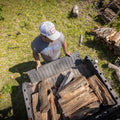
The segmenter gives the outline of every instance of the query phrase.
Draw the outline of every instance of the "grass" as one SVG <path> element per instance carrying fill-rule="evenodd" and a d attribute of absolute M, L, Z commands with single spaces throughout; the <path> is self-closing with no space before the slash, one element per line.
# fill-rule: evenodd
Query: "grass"
<path fill-rule="evenodd" d="M 88 34 L 94 27 L 94 23 L 93 19 L 97 14 L 97 10 L 93 4 L 87 1 L 69 0 L 62 1 L 60 0 L 20 0 L 21 1 L 15 0 L 1 0 L 0 3 L 0 34 L 1 32 L 0 39 L 0 79 L 0 118 L 4 119 L 13 120 L 26 120 L 27 118 L 26 110 L 22 93 L 22 83 L 28 81 L 28 79 L 25 72 L 31 69 L 35 68 L 36 65 L 33 58 L 32 53 L 31 46 L 30 46 L 33 39 L 40 34 L 39 29 L 41 22 L 46 21 L 52 21 L 55 25 L 57 30 L 63 32 L 63 33 L 68 44 L 68 52 L 72 53 L 79 50 L 81 55 L 82 59 L 87 55 L 90 55 L 94 60 L 97 59 L 98 61 L 98 66 L 108 81 L 115 78 L 113 74 L 113 71 L 108 69 L 107 64 L 110 62 L 120 61 L 120 57 L 115 57 L 111 51 L 104 45 L 97 41 L 94 41 L 93 36 Z M 79 7 L 79 16 L 77 19 L 69 18 L 69 14 L 72 8 L 76 3 Z M 119 21 L 120 17 L 119 17 L 112 23 L 112 27 L 116 28 L 119 32 L 120 28 L 120 24 Z M 84 38 L 83 44 L 80 48 L 78 44 L 80 34 L 83 34 Z M 120 87 L 117 81 L 115 85 L 116 90 L 119 90 Z M 62 52 L 62 56 L 64 56 L 63 51 Z M 41 59 L 43 62 L 42 58 Z"/>

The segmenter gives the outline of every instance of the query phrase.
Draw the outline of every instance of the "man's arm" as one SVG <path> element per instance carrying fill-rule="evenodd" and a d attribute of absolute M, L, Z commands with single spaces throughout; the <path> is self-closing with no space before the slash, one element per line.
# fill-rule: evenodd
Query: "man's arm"
<path fill-rule="evenodd" d="M 67 43 L 64 41 L 63 45 L 62 45 L 65 55 L 70 56 L 70 53 L 67 52 Z"/>
<path fill-rule="evenodd" d="M 39 70 L 37 69 L 41 66 L 40 57 L 39 59 L 39 54 L 38 53 L 34 53 L 33 51 L 33 56 L 37 64 L 36 69 Z"/>

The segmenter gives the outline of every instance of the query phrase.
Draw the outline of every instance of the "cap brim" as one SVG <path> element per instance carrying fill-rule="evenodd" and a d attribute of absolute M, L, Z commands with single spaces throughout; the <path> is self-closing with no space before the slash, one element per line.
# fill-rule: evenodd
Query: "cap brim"
<path fill-rule="evenodd" d="M 60 32 L 56 31 L 53 35 L 49 36 L 47 36 L 50 40 L 54 40 L 53 41 L 58 39 L 60 36 Z"/>

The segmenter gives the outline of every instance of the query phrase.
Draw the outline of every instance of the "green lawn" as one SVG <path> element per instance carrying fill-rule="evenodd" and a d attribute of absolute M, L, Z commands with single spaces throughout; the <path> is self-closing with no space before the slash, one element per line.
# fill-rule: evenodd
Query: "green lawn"
<path fill-rule="evenodd" d="M 39 27 L 41 22 L 48 21 L 52 21 L 55 25 L 57 30 L 63 32 L 63 33 L 68 44 L 68 52 L 72 53 L 79 50 L 83 60 L 86 55 L 90 55 L 94 60 L 97 59 L 98 61 L 98 66 L 103 73 L 107 80 L 115 79 L 115 73 L 107 67 L 109 62 L 117 62 L 120 58 L 113 55 L 113 52 L 109 51 L 109 49 L 99 41 L 95 41 L 93 36 L 88 34 L 94 27 L 94 17 L 97 16 L 97 10 L 95 4 L 89 1 L 75 0 L 63 0 L 65 1 L 57 0 L 4 0 L 0 0 L 0 118 L 3 120 L 26 120 L 27 118 L 26 110 L 23 97 L 22 90 L 22 83 L 28 81 L 28 79 L 25 72 L 36 67 L 32 54 L 31 43 L 34 38 L 39 35 Z M 69 18 L 70 11 L 76 3 L 79 7 L 79 16 L 77 19 L 73 18 Z M 120 16 L 111 25 L 119 31 L 120 29 Z M 79 42 L 80 33 L 84 35 L 84 39 L 83 44 L 80 48 L 78 44 Z M 114 88 L 117 92 L 120 88 L 120 86 L 116 79 Z M 64 56 L 63 51 L 62 52 L 62 56 Z"/>

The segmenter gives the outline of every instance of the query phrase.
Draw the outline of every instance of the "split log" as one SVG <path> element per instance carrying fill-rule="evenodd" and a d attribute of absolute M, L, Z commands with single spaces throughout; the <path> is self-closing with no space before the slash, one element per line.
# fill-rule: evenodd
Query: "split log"
<path fill-rule="evenodd" d="M 90 89 L 87 85 L 82 87 L 81 87 L 74 91 L 60 98 L 58 101 L 60 105 L 63 105 L 67 103 L 71 100 L 80 95 L 82 95 L 82 93 L 86 92 L 90 92 L 94 90 Z"/>
<path fill-rule="evenodd" d="M 115 47 L 119 50 L 120 53 L 120 38 L 119 41 L 115 43 Z"/>
<path fill-rule="evenodd" d="M 50 93 L 50 97 L 51 95 L 50 100 L 50 106 L 52 118 L 52 120 L 59 120 L 60 116 L 61 115 L 57 113 L 56 105 L 55 105 L 53 93 Z"/>
<path fill-rule="evenodd" d="M 111 42 L 115 43 L 113 40 L 115 35 L 117 34 L 117 31 L 112 32 L 111 34 L 106 37 L 106 39 L 111 45 Z"/>
<path fill-rule="evenodd" d="M 48 120 L 48 112 L 44 113 L 41 113 L 41 116 L 42 120 Z"/>
<path fill-rule="evenodd" d="M 114 69 L 116 73 L 117 77 L 120 83 L 120 68 L 116 66 L 113 64 L 109 63 L 108 67 Z"/>
<path fill-rule="evenodd" d="M 83 76 L 81 76 L 77 78 L 71 82 L 60 91 L 59 94 L 61 98 L 58 101 L 61 107 L 63 114 L 67 117 L 69 117 L 78 110 L 83 107 L 94 102 L 98 101 L 98 99 L 96 95 L 91 91 L 94 91 L 90 88 L 86 78 Z"/>
<path fill-rule="evenodd" d="M 110 20 L 110 21 L 116 17 L 116 15 L 111 9 L 107 8 L 106 8 L 103 13 L 104 16 Z"/>
<path fill-rule="evenodd" d="M 38 111 L 37 107 L 39 99 L 38 101 L 38 93 L 34 93 L 33 95 L 32 93 L 32 106 L 33 112 L 34 120 L 42 120 L 40 111 Z"/>
<path fill-rule="evenodd" d="M 75 112 L 81 108 L 86 106 L 91 103 L 94 102 L 98 101 L 98 99 L 94 93 L 93 92 L 89 93 L 90 92 L 85 92 L 77 96 L 76 97 L 65 104 L 61 105 L 61 107 L 65 116 L 67 117 L 71 117 L 71 114 L 75 113 Z"/>
<path fill-rule="evenodd" d="M 119 1 L 115 0 L 109 4 L 108 7 L 109 8 L 115 12 L 117 15 L 119 11 L 120 13 L 120 5 Z"/>
<path fill-rule="evenodd" d="M 50 108 L 50 107 L 47 96 L 47 87 L 45 79 L 44 81 L 41 81 L 38 86 L 39 96 L 39 102 L 40 108 L 40 112 L 46 113 Z"/>
<path fill-rule="evenodd" d="M 111 105 L 115 105 L 115 102 L 111 96 L 108 90 L 105 86 L 96 75 L 91 76 L 93 77 L 88 78 L 89 83 L 91 87 L 92 88 L 99 99 L 101 104 L 104 106 Z"/>
<path fill-rule="evenodd" d="M 117 43 L 119 40 L 120 42 L 120 32 L 117 32 L 111 40 L 112 42 Z"/>
<path fill-rule="evenodd" d="M 57 113 L 57 109 L 55 103 L 55 98 L 52 91 L 51 87 L 48 81 L 49 80 L 46 80 L 49 87 L 50 92 L 50 96 L 49 100 L 50 104 L 50 108 L 52 117 L 52 120 L 59 120 L 60 116 L 61 115 Z"/>
<path fill-rule="evenodd" d="M 60 91 L 57 93 L 62 97 L 63 97 L 69 94 L 70 93 L 71 93 L 81 87 L 86 85 L 90 85 L 89 84 L 87 80 L 84 76 L 80 76 L 78 77 L 72 81 Z"/>
<path fill-rule="evenodd" d="M 79 110 L 72 114 L 70 120 L 78 119 L 76 120 L 80 119 L 78 120 L 83 119 L 84 119 L 89 117 L 93 115 L 94 113 L 99 112 L 100 103 L 98 102 L 93 102 L 89 104 L 79 109 Z"/>
<path fill-rule="evenodd" d="M 68 72 L 66 76 L 64 78 L 58 90 L 58 92 L 64 87 L 73 79 L 74 75 L 72 72 Z"/>

